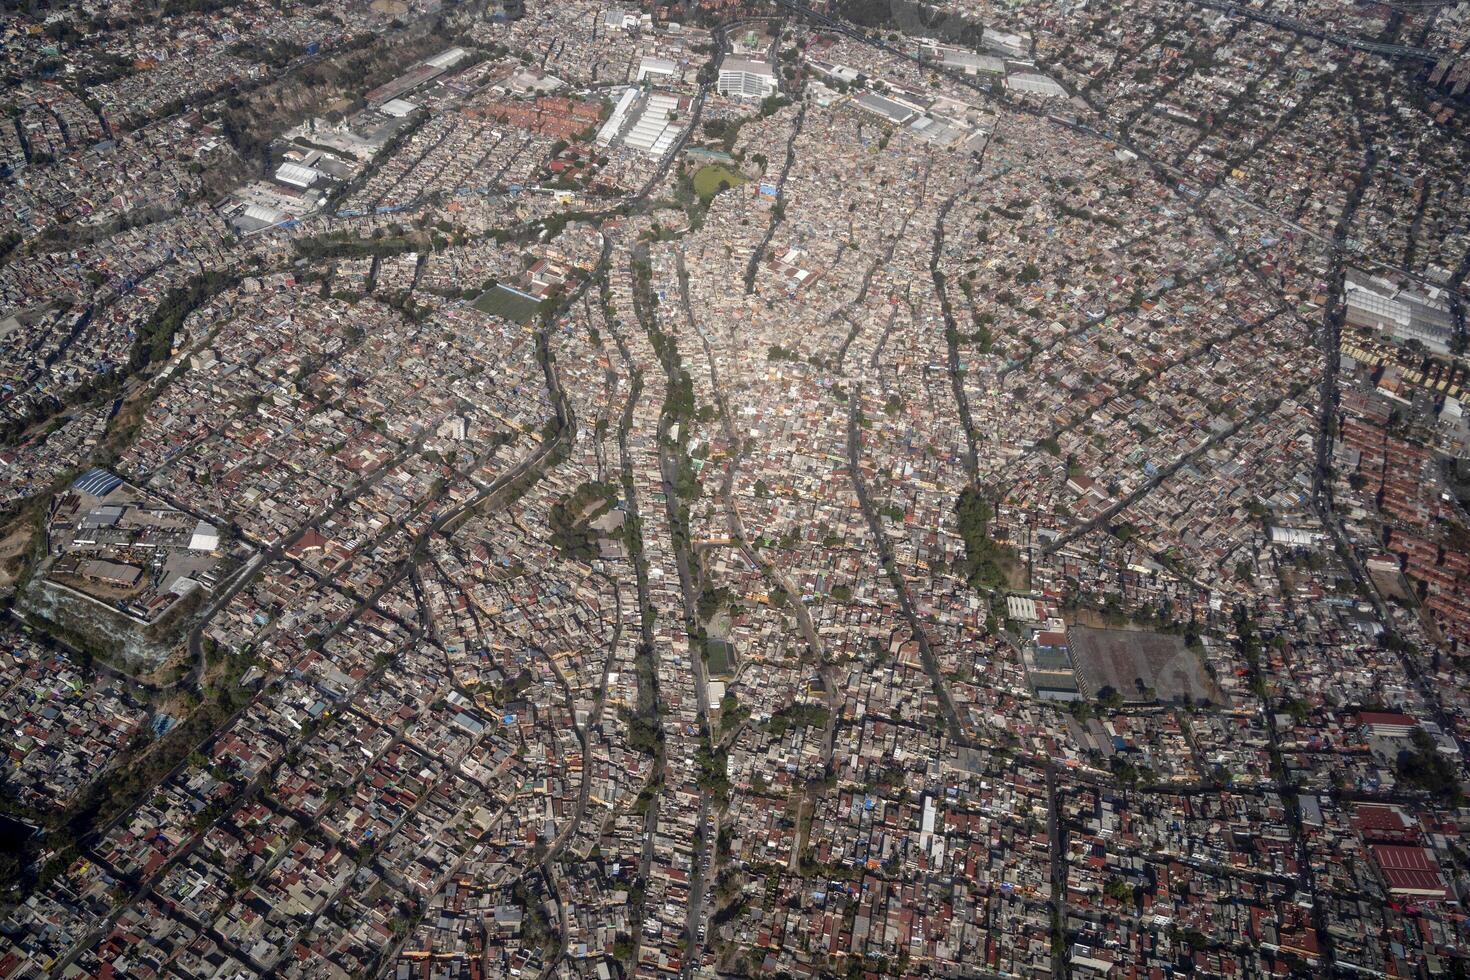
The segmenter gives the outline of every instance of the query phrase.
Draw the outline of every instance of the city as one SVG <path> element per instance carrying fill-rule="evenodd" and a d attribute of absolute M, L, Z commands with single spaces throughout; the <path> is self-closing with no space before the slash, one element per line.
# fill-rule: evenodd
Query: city
<path fill-rule="evenodd" d="M 0 750 L 0 978 L 872 978 L 1457 977 L 1470 975 L 1470 357 L 1470 0 L 1341 4 L 1324 0 L 675 0 L 616 6 L 567 0 L 21 0 L 0 14 Z"/>

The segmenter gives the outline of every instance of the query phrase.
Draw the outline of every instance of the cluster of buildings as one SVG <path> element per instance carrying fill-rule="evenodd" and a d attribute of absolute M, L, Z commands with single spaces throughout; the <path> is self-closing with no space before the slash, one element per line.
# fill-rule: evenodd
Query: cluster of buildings
<path fill-rule="evenodd" d="M 15 257 L 0 272 L 0 362 L 7 380 L 0 387 L 0 420 L 14 431 L 24 431 L 30 423 L 47 420 L 61 406 L 82 401 L 130 363 L 136 340 L 169 292 L 183 288 L 199 271 L 224 269 L 239 260 L 228 256 L 225 225 L 212 209 L 190 207 L 168 219 L 115 234 L 70 250 L 46 251 Z"/>
<path fill-rule="evenodd" d="M 7 11 L 0 28 L 5 38 L 5 67 L 16 77 L 48 77 L 80 90 L 96 112 L 121 129 L 215 98 L 227 87 L 260 79 L 280 67 L 280 56 L 312 56 L 384 28 L 392 18 L 366 5 L 343 3 L 275 5 L 255 1 L 231 4 L 176 4 L 162 10 L 142 3 L 87 3 L 61 10 L 30 11 L 22 9 Z"/>
<path fill-rule="evenodd" d="M 71 656 L 12 626 L 4 634 L 5 659 L 0 666 L 0 714 L 6 733 L 5 773 L 8 787 L 25 807 L 64 808 L 101 772 L 107 770 L 122 751 L 153 721 L 150 711 L 121 681 L 90 675 L 87 667 L 74 661 Z"/>
<path fill-rule="evenodd" d="M 80 475 L 52 504 L 46 531 L 52 558 L 43 569 L 48 583 L 66 594 L 82 596 L 146 625 L 157 621 L 197 590 L 213 588 L 221 578 L 224 552 L 220 529 L 128 484 L 108 470 L 93 468 Z"/>
<path fill-rule="evenodd" d="M 634 149 L 656 159 L 664 158 L 674 143 L 688 127 L 679 123 L 679 113 L 688 114 L 690 99 L 655 91 L 644 91 L 631 87 L 624 90 L 614 107 L 611 115 L 598 131 L 597 142 L 600 146 L 618 145 Z"/>

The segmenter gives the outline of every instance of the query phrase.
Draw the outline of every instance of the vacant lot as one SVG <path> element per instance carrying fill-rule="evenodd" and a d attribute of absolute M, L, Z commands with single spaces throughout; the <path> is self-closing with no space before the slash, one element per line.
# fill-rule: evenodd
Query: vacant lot
<path fill-rule="evenodd" d="M 473 304 L 474 308 L 488 314 L 496 315 L 523 325 L 535 316 L 540 306 L 538 301 L 501 285 L 496 285 L 478 297 Z"/>
<path fill-rule="evenodd" d="M 1074 626 L 1068 632 L 1070 650 L 1085 697 L 1096 698 L 1110 688 L 1130 702 L 1159 701 L 1165 703 L 1224 703 L 1223 694 L 1203 669 L 1199 660 L 1179 636 L 1142 631 Z"/>

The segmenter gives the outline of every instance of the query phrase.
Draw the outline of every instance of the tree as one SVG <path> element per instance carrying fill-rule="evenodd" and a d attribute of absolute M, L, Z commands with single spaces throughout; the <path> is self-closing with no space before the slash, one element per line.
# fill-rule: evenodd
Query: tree
<path fill-rule="evenodd" d="M 1434 740 L 1423 728 L 1416 727 L 1411 734 L 1411 747 L 1400 752 L 1397 759 L 1397 771 L 1400 779 L 1409 784 L 1457 807 L 1463 796 L 1458 776 L 1457 767 L 1440 753 Z"/>
<path fill-rule="evenodd" d="M 959 533 L 965 546 L 965 560 L 961 568 L 965 578 L 973 588 L 996 589 L 1004 583 L 1005 576 L 1002 564 L 1011 558 L 1010 550 L 993 540 L 988 534 L 988 525 L 993 516 L 993 510 L 985 494 L 978 487 L 970 486 L 962 491 L 956 505 L 956 515 Z"/>
<path fill-rule="evenodd" d="M 1134 897 L 1134 890 L 1132 885 L 1121 877 L 1111 877 L 1105 887 L 1105 893 L 1112 898 L 1120 903 L 1127 904 L 1132 902 Z"/>
<path fill-rule="evenodd" d="M 708 620 L 712 617 L 731 600 L 732 595 L 729 589 L 725 587 L 714 588 L 707 586 L 700 593 L 697 604 L 697 611 L 701 620 Z"/>

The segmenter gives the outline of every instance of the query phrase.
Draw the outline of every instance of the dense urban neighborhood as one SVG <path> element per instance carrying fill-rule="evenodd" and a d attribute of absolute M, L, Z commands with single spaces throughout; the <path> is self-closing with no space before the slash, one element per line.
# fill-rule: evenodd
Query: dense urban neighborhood
<path fill-rule="evenodd" d="M 956 977 L 1105 979 L 1470 976 L 1470 367 L 1470 0 L 628 0 L 16 0 L 0 17 L 0 979 Z"/>

